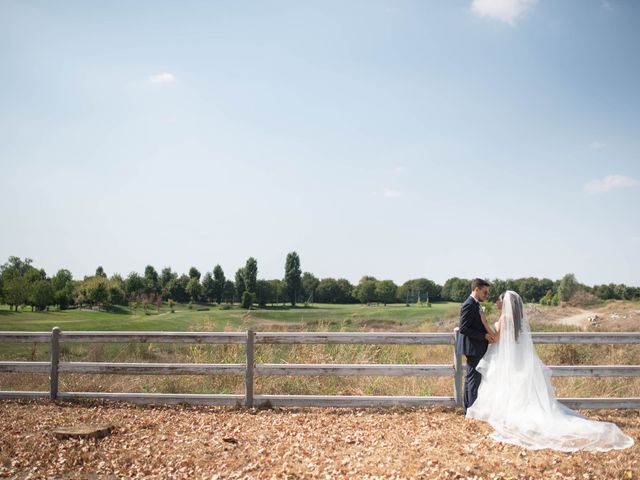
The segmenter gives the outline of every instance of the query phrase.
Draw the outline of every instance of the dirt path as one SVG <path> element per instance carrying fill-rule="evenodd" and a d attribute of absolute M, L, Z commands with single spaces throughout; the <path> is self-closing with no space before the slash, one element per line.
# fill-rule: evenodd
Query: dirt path
<path fill-rule="evenodd" d="M 639 443 L 630 449 L 603 453 L 580 452 L 569 454 L 546 450 L 530 451 L 509 445 L 498 444 L 488 437 L 492 430 L 486 423 L 464 419 L 458 410 L 439 408 L 401 409 L 279 408 L 271 410 L 234 409 L 225 407 L 140 407 L 112 404 L 55 404 L 43 401 L 23 403 L 0 401 L 0 477 L 25 478 L 100 478 L 315 479 L 428 479 L 435 478 L 536 479 L 540 478 L 579 479 L 638 478 L 640 454 Z M 101 440 L 56 439 L 50 432 L 54 427 L 106 421 L 115 427 L 112 434 Z M 590 418 L 612 421 L 637 440 L 640 436 L 640 418 L 637 411 L 585 411 Z"/>

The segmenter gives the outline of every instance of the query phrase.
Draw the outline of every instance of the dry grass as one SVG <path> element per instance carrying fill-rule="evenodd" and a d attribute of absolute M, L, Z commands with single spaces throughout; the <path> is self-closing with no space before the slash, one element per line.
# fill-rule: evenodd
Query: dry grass
<path fill-rule="evenodd" d="M 283 408 L 264 410 L 223 407 L 139 407 L 105 403 L 57 404 L 44 401 L 19 402 L 7 401 L 0 403 L 0 477 L 25 478 L 188 478 L 257 479 L 288 478 L 411 479 L 452 478 L 517 479 L 633 479 L 639 476 L 640 446 L 605 453 L 533 451 L 496 443 L 488 437 L 492 429 L 485 423 L 465 419 L 458 411 L 443 408 L 389 409 Z M 54 427 L 106 422 L 115 426 L 113 434 L 102 440 L 56 440 L 50 432 Z M 615 422 L 629 435 L 640 439 L 640 421 L 637 411 L 588 411 L 590 418 Z"/>

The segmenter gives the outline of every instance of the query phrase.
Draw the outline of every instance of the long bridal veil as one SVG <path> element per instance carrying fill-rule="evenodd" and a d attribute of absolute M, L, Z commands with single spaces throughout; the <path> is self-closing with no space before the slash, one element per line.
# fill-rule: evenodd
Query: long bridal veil
<path fill-rule="evenodd" d="M 504 297 L 500 325 L 500 337 L 498 342 L 491 344 L 477 367 L 482 376 L 477 399 L 467 410 L 467 416 L 489 422 L 495 431 L 491 436 L 497 441 L 510 443 L 533 449 L 549 448 L 562 451 L 591 450 L 600 451 L 628 448 L 634 444 L 634 439 L 626 435 L 613 423 L 590 420 L 558 402 L 550 378 L 550 369 L 544 365 L 538 356 L 532 341 L 530 329 L 524 313 L 522 300 L 516 292 L 507 291 Z"/>

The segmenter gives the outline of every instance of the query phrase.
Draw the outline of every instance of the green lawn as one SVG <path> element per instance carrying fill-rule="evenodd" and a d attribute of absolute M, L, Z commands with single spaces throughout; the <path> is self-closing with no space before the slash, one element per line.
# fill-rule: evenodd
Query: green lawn
<path fill-rule="evenodd" d="M 399 304 L 379 306 L 316 304 L 306 307 L 269 307 L 255 308 L 249 311 L 238 307 L 223 309 L 216 306 L 195 305 L 193 310 L 189 310 L 186 305 L 175 305 L 175 312 L 171 313 L 165 303 L 158 314 L 155 309 L 148 310 L 146 315 L 143 309 L 134 310 L 127 307 L 120 307 L 114 312 L 79 310 L 32 312 L 28 309 L 13 312 L 6 306 L 0 306 L 0 331 L 48 331 L 57 325 L 63 330 L 112 331 L 123 330 L 134 331 L 185 331 L 206 329 L 211 331 L 259 329 L 261 324 L 268 325 L 293 323 L 296 330 L 334 330 L 339 328 L 354 329 L 386 325 L 402 329 L 458 315 L 459 303 L 434 303 L 431 307 Z"/>

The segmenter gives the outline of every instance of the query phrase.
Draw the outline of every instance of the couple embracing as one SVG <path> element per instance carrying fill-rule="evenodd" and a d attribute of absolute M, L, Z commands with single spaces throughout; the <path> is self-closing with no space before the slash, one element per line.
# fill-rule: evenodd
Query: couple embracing
<path fill-rule="evenodd" d="M 634 439 L 626 435 L 613 423 L 590 420 L 557 401 L 554 389 L 550 381 L 551 371 L 542 362 L 536 353 L 521 297 L 515 292 L 508 290 L 500 295 L 496 305 L 501 313 L 498 321 L 493 325 L 489 324 L 480 303 L 488 298 L 490 283 L 478 278 L 472 281 L 472 293 L 461 306 L 459 333 L 456 345 L 456 353 L 465 355 L 467 362 L 464 393 L 464 406 L 466 417 L 488 421 L 495 430 L 491 435 L 494 440 L 533 449 L 549 448 L 562 451 L 590 450 L 599 451 L 628 448 L 634 444 Z"/>

